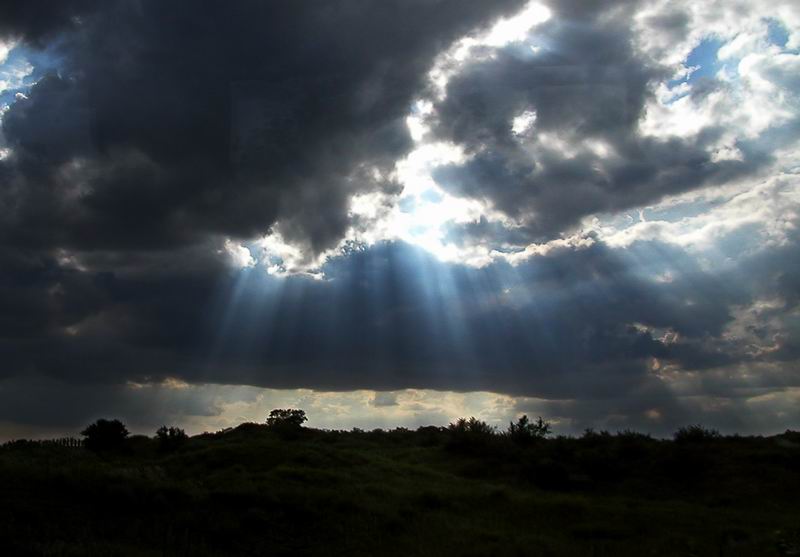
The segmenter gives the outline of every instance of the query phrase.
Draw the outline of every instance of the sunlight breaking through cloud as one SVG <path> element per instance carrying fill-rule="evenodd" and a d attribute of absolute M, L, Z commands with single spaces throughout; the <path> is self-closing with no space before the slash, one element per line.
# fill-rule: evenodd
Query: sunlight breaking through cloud
<path fill-rule="evenodd" d="M 606 224 L 598 226 L 592 223 L 613 220 L 618 228 L 626 212 L 593 211 L 557 238 L 541 239 L 526 238 L 528 228 L 539 226 L 536 216 L 522 218 L 497 205 L 491 197 L 456 192 L 440 183 L 439 169 L 473 166 L 494 148 L 489 142 L 472 147 L 438 138 L 432 127 L 440 125 L 440 109 L 453 79 L 482 65 L 491 68 L 497 56 L 544 57 L 559 47 L 548 38 L 549 26 L 558 24 L 558 13 L 534 1 L 514 17 L 502 19 L 489 30 L 460 39 L 438 57 L 428 77 L 435 94 L 417 98 L 405 119 L 413 147 L 407 156 L 397 162 L 392 177 L 401 188 L 400 193 L 368 192 L 355 194 L 350 200 L 350 227 L 337 246 L 310 257 L 302 246 L 287 243 L 279 234 L 280 224 L 261 242 L 267 267 L 274 273 L 310 272 L 318 275 L 326 260 L 355 245 L 372 246 L 378 242 L 399 240 L 420 246 L 444 261 L 484 267 L 499 258 L 515 264 L 535 254 L 545 253 L 552 241 L 579 246 L 592 234 L 620 246 L 619 237 L 639 238 L 638 230 L 654 230 L 657 224 L 632 222 L 611 232 Z M 691 31 L 675 49 L 667 52 L 655 27 L 667 6 L 649 4 L 633 15 L 637 27 L 632 37 L 643 55 L 675 69 L 646 85 L 652 90 L 636 124 L 643 141 L 703 141 L 702 150 L 713 164 L 735 163 L 748 164 L 749 142 L 770 141 L 769 134 L 791 123 L 796 116 L 797 98 L 786 80 L 799 57 L 792 49 L 794 30 L 783 47 L 767 40 L 768 24 L 750 15 L 724 30 L 709 11 L 695 10 Z M 527 173 L 537 166 L 537 160 L 556 157 L 577 162 L 589 156 L 596 160 L 592 168 L 600 180 L 613 180 L 614 166 L 626 164 L 624 147 L 597 135 L 583 137 L 537 124 L 541 117 L 535 105 L 522 106 L 505 125 L 519 144 L 519 157 L 529 157 Z M 698 242 L 710 229 L 691 217 L 659 239 L 681 245 Z M 793 30 L 794 14 L 780 7 L 778 16 Z M 496 231 L 479 237 L 466 236 L 459 231 L 480 228 Z M 783 169 L 797 166 L 796 154 L 782 158 Z M 712 128 L 722 130 L 713 141 L 701 140 Z M 515 44 L 530 47 L 527 54 L 515 54 Z M 757 178 L 741 178 L 741 187 L 749 188 Z M 550 194 L 531 189 L 531 194 L 545 200 Z M 573 65 L 569 71 L 584 71 L 580 65 Z M 721 225 L 732 231 L 734 223 Z M 714 239 L 706 236 L 702 241 L 708 244 Z M 555 181 L 547 188 L 561 187 Z"/>

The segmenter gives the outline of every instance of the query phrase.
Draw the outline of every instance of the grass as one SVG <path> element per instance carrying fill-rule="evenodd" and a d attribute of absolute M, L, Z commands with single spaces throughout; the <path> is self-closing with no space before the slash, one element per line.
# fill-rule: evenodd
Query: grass
<path fill-rule="evenodd" d="M 774 556 L 800 554 L 800 440 L 794 432 L 770 438 L 719 438 L 682 443 L 613 435 L 549 439 L 521 447 L 498 435 L 454 444 L 448 431 L 332 432 L 304 429 L 289 436 L 263 426 L 248 424 L 230 431 L 193 437 L 175 451 L 162 453 L 154 439 L 131 437 L 121 450 L 107 453 L 31 443 L 7 445 L 0 450 L 0 555 L 166 555 L 529 556 Z"/>

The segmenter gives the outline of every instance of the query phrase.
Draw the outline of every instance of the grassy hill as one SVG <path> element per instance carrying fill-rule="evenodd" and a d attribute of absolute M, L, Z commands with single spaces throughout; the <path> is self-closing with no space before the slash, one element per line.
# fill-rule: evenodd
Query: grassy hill
<path fill-rule="evenodd" d="M 579 556 L 759 556 L 800 555 L 800 434 L 791 432 L 770 438 L 687 435 L 676 441 L 657 440 L 633 433 L 615 435 L 588 433 L 580 438 L 535 439 L 517 444 L 506 436 L 429 427 L 412 430 L 338 432 L 244 424 L 232 430 L 192 437 L 176 448 L 166 449 L 153 438 L 130 436 L 118 450 L 98 451 L 34 442 L 11 442 L 0 448 L 0 555 L 187 555 L 282 555 Z"/>

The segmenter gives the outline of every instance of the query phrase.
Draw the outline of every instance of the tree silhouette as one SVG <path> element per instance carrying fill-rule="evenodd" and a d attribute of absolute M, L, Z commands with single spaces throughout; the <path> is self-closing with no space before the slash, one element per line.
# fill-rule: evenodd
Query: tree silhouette
<path fill-rule="evenodd" d="M 269 416 L 266 421 L 268 426 L 280 429 L 299 429 L 303 423 L 307 421 L 306 413 L 302 410 L 298 409 L 275 409 L 271 411 Z"/>
<path fill-rule="evenodd" d="M 467 419 L 462 417 L 450 424 L 447 429 L 449 436 L 449 440 L 447 446 L 452 450 L 470 453 L 483 451 L 492 442 L 496 432 L 494 427 L 474 417 Z"/>
<path fill-rule="evenodd" d="M 159 445 L 159 449 L 166 452 L 175 450 L 185 443 L 188 439 L 188 436 L 183 429 L 176 427 L 168 427 L 163 425 L 156 431 L 156 435 Z"/>
<path fill-rule="evenodd" d="M 122 446 L 129 433 L 125 425 L 120 421 L 116 419 L 112 420 L 99 419 L 81 432 L 81 435 L 85 437 L 85 445 L 88 449 L 96 451 L 111 450 Z"/>
<path fill-rule="evenodd" d="M 508 437 L 516 443 L 524 445 L 533 443 L 537 440 L 542 439 L 551 433 L 551 425 L 543 419 L 540 415 L 535 422 L 530 422 L 526 414 L 517 419 L 517 423 L 510 422 L 507 432 Z"/>

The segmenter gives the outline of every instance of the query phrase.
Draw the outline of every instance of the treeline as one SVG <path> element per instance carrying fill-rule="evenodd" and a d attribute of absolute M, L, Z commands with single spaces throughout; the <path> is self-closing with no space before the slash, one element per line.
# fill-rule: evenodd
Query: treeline
<path fill-rule="evenodd" d="M 547 419 L 523 416 L 499 429 L 475 417 L 457 419 L 447 426 L 362 430 L 323 430 L 306 427 L 307 415 L 299 409 L 275 409 L 262 421 L 191 436 L 179 427 L 163 425 L 149 435 L 132 435 L 121 420 L 98 420 L 81 431 L 81 439 L 7 442 L 0 451 L 0 539 L 13 540 L 10 549 L 0 542 L 0 554 L 119 555 L 331 555 L 330 546 L 342 547 L 341 555 L 413 555 L 418 547 L 426 554 L 464 555 L 794 555 L 800 544 L 796 501 L 800 495 L 800 432 L 790 431 L 770 437 L 726 435 L 698 424 L 680 428 L 667 440 L 628 430 L 617 432 L 587 430 L 576 436 L 559 435 Z M 526 550 L 544 544 L 551 549 L 540 554 Z M 451 540 L 462 540 L 450 552 Z"/>
<path fill-rule="evenodd" d="M 446 426 L 422 426 L 414 430 L 403 427 L 385 430 L 379 428 L 369 431 L 356 427 L 350 430 L 307 430 L 302 426 L 308 419 L 304 410 L 297 409 L 274 409 L 262 425 L 246 422 L 235 428 L 229 427 L 213 433 L 204 433 L 196 436 L 200 438 L 215 437 L 236 431 L 253 430 L 262 427 L 276 433 L 292 436 L 309 431 L 339 435 L 347 434 L 372 437 L 419 437 L 423 443 L 433 441 L 440 442 L 450 449 L 469 452 L 508 443 L 523 447 L 529 447 L 549 441 L 558 442 L 578 441 L 590 444 L 615 441 L 630 443 L 663 443 L 671 441 L 627 429 L 613 433 L 605 430 L 597 431 L 591 428 L 587 429 L 579 437 L 554 435 L 551 423 L 539 416 L 533 422 L 526 414 L 520 417 L 505 429 L 500 429 L 474 417 L 458 419 Z M 10 447 L 32 445 L 77 448 L 83 447 L 92 450 L 111 450 L 122 447 L 131 434 L 124 423 L 117 419 L 100 419 L 85 428 L 80 434 L 83 438 L 65 437 L 42 440 L 17 439 L 5 442 L 0 447 Z M 717 430 L 697 424 L 680 427 L 672 436 L 672 441 L 679 445 L 701 444 L 724 439 L 741 440 L 751 438 L 738 435 L 724 436 Z M 154 439 L 162 449 L 174 450 L 183 445 L 190 437 L 180 427 L 163 425 L 156 430 Z M 800 445 L 800 432 L 788 430 L 777 437 L 784 438 L 785 443 Z"/>
<path fill-rule="evenodd" d="M 236 427 L 194 436 L 199 440 L 218 439 L 232 435 L 274 434 L 285 440 L 304 438 L 330 439 L 348 437 L 380 443 L 440 446 L 451 453 L 479 457 L 513 458 L 524 454 L 528 461 L 537 461 L 540 468 L 546 468 L 548 478 L 586 477 L 607 479 L 623 474 L 628 463 L 640 464 L 648 458 L 667 462 L 669 468 L 680 475 L 689 468 L 688 474 L 697 473 L 710 458 L 705 452 L 710 447 L 754 442 L 762 437 L 723 436 L 716 430 L 697 424 L 682 427 L 673 434 L 672 439 L 659 439 L 630 429 L 613 433 L 588 429 L 579 436 L 554 435 L 552 424 L 540 416 L 533 420 L 524 415 L 500 429 L 474 417 L 458 419 L 446 426 L 423 426 L 413 430 L 401 427 L 388 430 L 378 429 L 367 431 L 357 428 L 350 430 L 319 430 L 302 427 L 307 420 L 306 412 L 299 409 L 274 409 L 263 423 L 243 423 Z M 131 436 L 125 424 L 117 419 L 99 419 L 81 431 L 81 439 L 70 437 L 40 441 L 18 440 L 6 442 L 1 447 L 50 446 L 88 449 L 95 452 L 118 451 L 130 445 L 133 440 L 154 442 L 158 452 L 174 452 L 191 440 L 184 430 L 175 426 L 160 426 L 152 439 L 139 435 Z M 781 447 L 800 449 L 800 432 L 788 431 L 771 439 Z"/>

